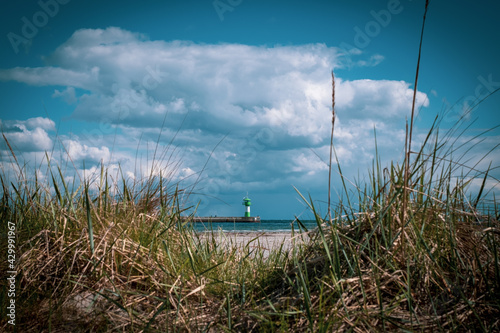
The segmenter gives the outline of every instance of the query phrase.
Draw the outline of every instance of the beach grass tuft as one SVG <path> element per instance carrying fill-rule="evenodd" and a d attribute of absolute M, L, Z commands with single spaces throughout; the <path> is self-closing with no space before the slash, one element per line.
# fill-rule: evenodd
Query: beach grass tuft
<path fill-rule="evenodd" d="M 263 235 L 241 239 L 216 230 L 196 233 L 184 217 L 191 207 L 184 207 L 184 199 L 191 189 L 183 189 L 153 163 L 148 178 L 136 180 L 126 178 L 120 168 L 114 173 L 102 163 L 98 174 L 69 177 L 65 169 L 46 154 L 46 168 L 31 169 L 20 160 L 4 134 L 3 138 L 10 155 L 11 173 L 4 167 L 0 173 L 1 190 L 0 213 L 1 253 L 7 253 L 7 220 L 16 224 L 16 329 L 24 332 L 273 332 L 492 331 L 500 331 L 500 214 L 497 199 L 488 192 L 487 182 L 500 182 L 492 176 L 492 167 L 482 170 L 464 167 L 462 160 L 469 150 L 474 148 L 474 139 L 468 148 L 456 143 L 464 125 L 464 117 L 442 135 L 439 129 L 441 118 L 437 118 L 416 151 L 412 151 L 410 133 L 404 161 L 383 166 L 379 156 L 375 157 L 367 182 L 354 182 L 356 189 L 353 194 L 337 160 L 342 200 L 334 205 L 328 200 L 328 213 L 322 216 L 313 199 L 296 190 L 315 218 L 316 228 L 308 231 L 298 218 L 289 238 L 270 244 Z M 7 315 L 6 279 L 1 279 L 0 328 L 8 331 Z M 330 166 L 335 155 L 333 140 L 335 82 L 332 72 L 332 128 Z M 155 149 L 154 161 L 171 156 L 167 151 L 158 155 Z M 4 259 L 0 264 L 2 272 L 9 271 Z M 478 191 L 470 187 L 480 183 Z"/>

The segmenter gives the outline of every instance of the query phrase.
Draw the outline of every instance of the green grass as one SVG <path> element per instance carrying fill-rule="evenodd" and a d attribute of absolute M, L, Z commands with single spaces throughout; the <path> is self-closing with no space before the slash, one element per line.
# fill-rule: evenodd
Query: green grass
<path fill-rule="evenodd" d="M 192 231 L 179 216 L 186 213 L 180 198 L 188 194 L 170 181 L 170 176 L 154 172 L 154 163 L 149 177 L 138 181 L 127 180 L 120 170 L 113 176 L 103 164 L 98 175 L 86 175 L 67 183 L 63 167 L 57 165 L 31 170 L 20 161 L 4 136 L 16 174 L 0 173 L 2 192 L 0 200 L 1 253 L 6 253 L 7 221 L 15 221 L 17 257 L 16 329 L 23 332 L 303 332 L 452 331 L 500 331 L 500 231 L 498 202 L 487 197 L 486 180 L 497 182 L 489 170 L 466 168 L 462 162 L 478 136 L 470 140 L 468 148 L 457 144 L 464 123 L 459 121 L 442 136 L 438 118 L 417 151 L 412 151 L 410 134 L 404 161 L 384 166 L 377 155 L 366 182 L 354 181 L 354 193 L 337 162 L 341 181 L 335 185 L 341 192 L 339 201 L 322 216 L 312 200 L 299 193 L 316 219 L 317 228 L 311 231 L 293 230 L 296 241 L 288 251 L 284 245 L 268 251 L 257 238 L 245 244 L 235 242 L 214 231 L 201 235 Z M 1 279 L 0 328 L 8 331 L 6 280 Z M 483 185 L 474 193 L 468 189 L 476 178 Z M 1 272 L 7 271 L 7 260 L 0 261 Z M 154 162 L 173 155 L 155 156 Z"/>
<path fill-rule="evenodd" d="M 498 203 L 485 201 L 485 181 L 489 176 L 488 170 L 461 173 L 450 156 L 458 154 L 449 144 L 451 136 L 439 137 L 436 123 L 418 152 L 413 153 L 405 206 L 404 202 L 405 163 L 383 167 L 378 158 L 374 161 L 367 184 L 358 184 L 355 196 L 345 187 L 344 199 L 332 210 L 332 223 L 317 211 L 311 198 L 304 199 L 316 217 L 318 227 L 305 240 L 288 251 L 278 248 L 266 253 L 257 239 L 246 245 L 230 241 L 221 242 L 217 230 L 202 236 L 183 226 L 179 216 L 184 213 L 179 200 L 182 190 L 161 176 L 152 176 L 144 181 L 131 183 L 123 178 L 114 187 L 104 165 L 97 177 L 68 185 L 59 166 L 30 173 L 26 166 L 18 164 L 18 180 L 10 182 L 6 174 L 0 175 L 3 191 L 0 203 L 1 220 L 17 222 L 18 273 L 16 303 L 17 328 L 26 332 L 106 331 L 212 331 L 299 332 L 423 330 L 452 331 L 475 330 L 492 332 L 500 327 L 500 284 Z M 474 176 L 484 184 L 477 196 L 470 196 L 468 189 Z M 2 292 L 1 327 L 6 328 L 6 295 Z M 40 175 L 42 171 L 48 176 L 43 184 L 38 177 L 28 178 L 28 174 Z M 6 223 L 2 223 L 2 234 L 6 234 Z M 6 244 L 2 242 L 2 253 L 6 253 Z M 490 210 L 480 209 L 487 203 Z"/>

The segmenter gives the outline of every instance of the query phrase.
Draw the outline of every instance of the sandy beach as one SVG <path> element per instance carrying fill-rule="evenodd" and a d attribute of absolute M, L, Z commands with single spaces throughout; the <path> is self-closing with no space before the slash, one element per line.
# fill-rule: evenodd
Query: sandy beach
<path fill-rule="evenodd" d="M 284 252 L 290 251 L 294 246 L 298 246 L 308 239 L 308 235 L 295 233 L 293 237 L 291 232 L 219 232 L 214 234 L 218 243 L 220 244 L 235 245 L 240 248 L 248 246 L 251 249 L 257 249 L 259 248 L 264 250 L 264 256 L 268 256 L 271 250 L 277 250 L 281 247 Z M 208 233 L 203 235 L 208 236 Z"/>

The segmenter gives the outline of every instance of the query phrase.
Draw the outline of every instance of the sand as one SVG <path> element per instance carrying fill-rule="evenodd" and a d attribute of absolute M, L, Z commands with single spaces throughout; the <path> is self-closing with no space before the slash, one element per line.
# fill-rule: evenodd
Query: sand
<path fill-rule="evenodd" d="M 298 246 L 303 243 L 309 237 L 306 235 L 301 235 L 296 233 L 293 238 L 291 232 L 219 232 L 215 234 L 216 239 L 219 244 L 235 245 L 240 248 L 243 248 L 247 246 L 251 249 L 262 249 L 264 252 L 264 256 L 267 257 L 271 250 L 277 250 L 281 247 L 282 250 L 287 252 L 291 250 L 293 246 Z"/>

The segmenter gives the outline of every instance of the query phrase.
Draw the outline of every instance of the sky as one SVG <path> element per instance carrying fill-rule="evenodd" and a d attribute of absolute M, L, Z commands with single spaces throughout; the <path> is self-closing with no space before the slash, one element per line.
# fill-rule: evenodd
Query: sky
<path fill-rule="evenodd" d="M 265 219 L 288 219 L 311 216 L 295 188 L 313 200 L 322 214 L 326 213 L 331 115 L 331 70 L 336 76 L 336 115 L 334 144 L 339 164 L 349 184 L 366 182 L 375 154 L 375 130 L 378 153 L 384 167 L 392 161 L 401 163 L 404 153 L 405 123 L 410 116 L 425 1 L 412 0 L 366 1 L 231 0 L 135 1 L 23 0 L 4 2 L 0 23 L 0 127 L 22 164 L 33 170 L 46 168 L 48 155 L 51 165 L 60 165 L 69 181 L 77 174 L 92 178 L 99 174 L 101 162 L 117 180 L 119 169 L 131 183 L 159 173 L 186 189 L 185 207 L 198 205 L 197 215 L 239 216 L 243 214 L 242 198 L 247 194 L 252 200 L 252 214 Z M 443 132 L 464 115 L 466 131 L 456 142 L 474 144 L 461 163 L 484 170 L 491 164 L 488 195 L 498 194 L 500 155 L 494 148 L 500 143 L 500 93 L 495 92 L 500 86 L 500 3 L 496 1 L 430 1 L 424 35 L 416 102 L 415 147 L 422 141 L 436 116 L 441 115 Z M 7 175 L 14 167 L 6 144 L 0 145 L 1 169 Z M 339 178 L 334 175 L 332 189 L 334 205 L 342 189 Z M 476 134 L 492 128 L 481 140 Z M 41 179 L 48 174 L 38 171 Z"/>

